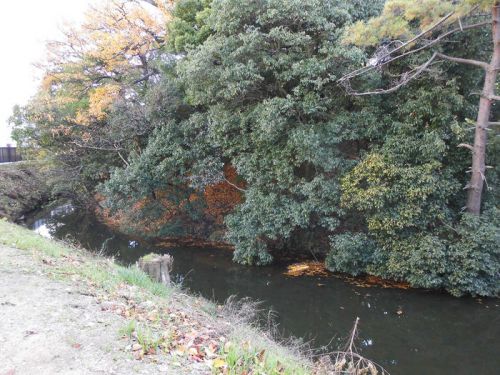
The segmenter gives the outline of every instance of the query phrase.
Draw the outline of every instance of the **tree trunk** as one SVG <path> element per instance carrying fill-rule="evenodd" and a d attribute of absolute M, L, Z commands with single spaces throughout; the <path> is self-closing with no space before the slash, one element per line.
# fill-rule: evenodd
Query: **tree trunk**
<path fill-rule="evenodd" d="M 486 168 L 485 161 L 486 157 L 487 131 L 490 120 L 491 106 L 495 92 L 496 79 L 498 70 L 500 67 L 500 1 L 496 1 L 492 8 L 492 23 L 493 55 L 489 67 L 486 69 L 483 89 L 480 100 L 475 132 L 472 156 L 472 162 L 471 179 L 467 186 L 468 194 L 466 207 L 468 212 L 476 215 L 480 215 L 482 193 L 485 180 L 485 172 Z"/>
<path fill-rule="evenodd" d="M 146 256 L 139 259 L 138 264 L 139 268 L 149 275 L 152 280 L 165 285 L 170 285 L 170 273 L 172 269 L 173 263 L 173 259 L 170 255 L 166 254 L 162 256 L 160 255 L 153 255 L 151 254 Z"/>

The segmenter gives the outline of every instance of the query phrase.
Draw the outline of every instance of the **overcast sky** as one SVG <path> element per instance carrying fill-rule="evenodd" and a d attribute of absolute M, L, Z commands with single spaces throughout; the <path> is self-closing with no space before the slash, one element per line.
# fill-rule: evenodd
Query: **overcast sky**
<path fill-rule="evenodd" d="M 0 146 L 5 146 L 6 143 L 12 143 L 9 138 L 10 132 L 7 121 L 12 112 L 12 107 L 16 104 L 24 104 L 34 94 L 39 82 L 40 74 L 32 64 L 43 59 L 44 54 L 45 40 L 56 39 L 60 36 L 59 28 L 66 22 L 78 23 L 82 21 L 84 13 L 90 3 L 99 3 L 99 0 L 23 0 L 21 1 L 0 1 L 0 117 Z"/>

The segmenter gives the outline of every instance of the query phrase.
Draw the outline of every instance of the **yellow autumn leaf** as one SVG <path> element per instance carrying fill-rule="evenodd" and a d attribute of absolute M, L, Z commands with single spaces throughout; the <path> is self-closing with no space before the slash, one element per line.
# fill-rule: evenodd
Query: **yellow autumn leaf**
<path fill-rule="evenodd" d="M 216 358 L 213 362 L 212 364 L 214 368 L 221 368 L 226 366 L 227 364 L 224 360 L 220 358 Z"/>

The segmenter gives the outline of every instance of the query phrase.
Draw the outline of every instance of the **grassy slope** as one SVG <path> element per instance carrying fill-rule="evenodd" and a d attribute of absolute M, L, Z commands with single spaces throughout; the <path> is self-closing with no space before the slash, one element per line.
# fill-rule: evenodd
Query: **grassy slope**
<path fill-rule="evenodd" d="M 16 220 L 25 213 L 30 211 L 37 207 L 47 199 L 49 195 L 49 189 L 46 183 L 46 179 L 41 171 L 40 165 L 27 162 L 19 162 L 8 164 L 0 164 L 0 217 L 6 217 L 11 220 Z"/>
<path fill-rule="evenodd" d="M 200 360 L 199 356 L 189 351 L 183 352 L 186 348 L 179 340 L 187 332 L 181 327 L 201 325 L 197 330 L 201 340 L 205 340 L 208 346 L 202 349 L 203 341 L 196 350 L 215 351 L 202 356 L 214 374 L 242 374 L 251 372 L 255 374 L 302 374 L 317 373 L 311 361 L 301 355 L 298 351 L 279 344 L 247 320 L 240 310 L 245 310 L 245 306 L 240 304 L 228 304 L 223 308 L 201 298 L 187 294 L 177 286 L 167 287 L 152 281 L 141 271 L 135 267 L 126 268 L 115 264 L 112 260 L 94 256 L 85 251 L 60 242 L 43 238 L 33 232 L 19 226 L 0 219 L 0 244 L 28 251 L 38 260 L 42 271 L 53 278 L 70 280 L 74 282 L 86 283 L 106 300 L 116 300 L 125 289 L 129 293 L 128 300 L 153 301 L 156 315 L 154 319 L 131 315 L 129 323 L 120 333 L 131 338 L 142 348 L 135 353 L 141 358 L 151 352 L 163 355 L 177 355 L 184 356 L 186 360 Z M 223 337 L 224 341 L 214 347 L 214 341 L 208 341 L 209 335 L 211 339 Z M 171 332 L 167 336 L 160 332 Z"/>

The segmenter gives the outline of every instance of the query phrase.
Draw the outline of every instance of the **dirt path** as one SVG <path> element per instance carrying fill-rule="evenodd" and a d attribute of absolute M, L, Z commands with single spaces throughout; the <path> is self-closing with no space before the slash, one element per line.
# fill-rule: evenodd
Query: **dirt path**
<path fill-rule="evenodd" d="M 29 254 L 23 251 L 0 246 L 0 375 L 34 374 L 38 375 L 53 374 L 176 374 L 193 373 L 169 363 L 134 360 L 129 351 L 123 350 L 128 344 L 127 339 L 119 339 L 119 331 L 126 323 L 125 319 L 115 314 L 102 310 L 94 297 L 86 295 L 78 286 L 65 282 L 53 281 L 37 270 L 37 263 Z"/>

